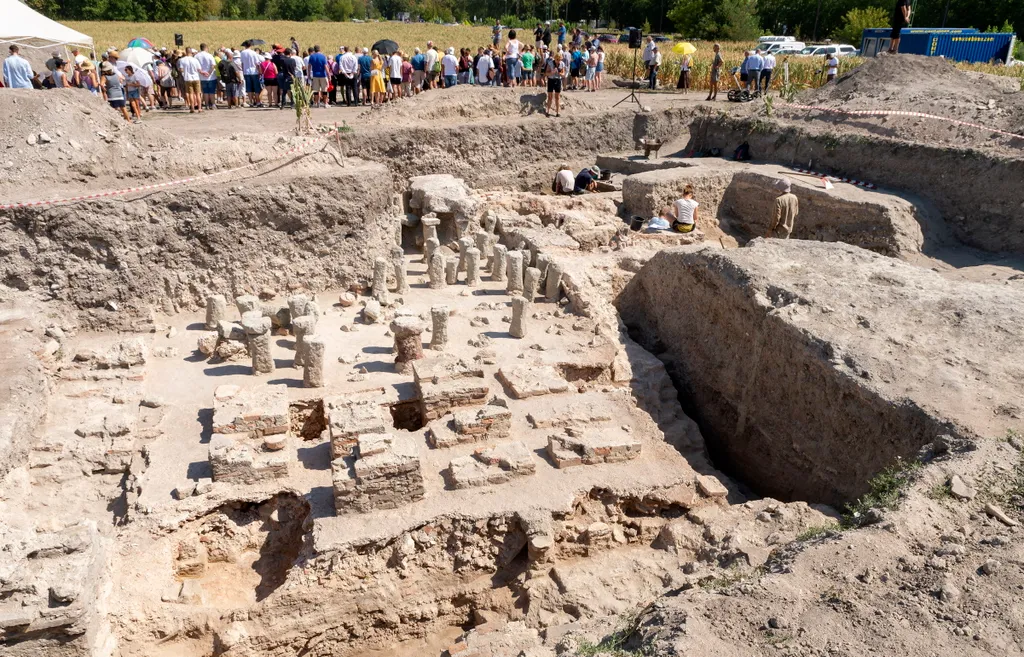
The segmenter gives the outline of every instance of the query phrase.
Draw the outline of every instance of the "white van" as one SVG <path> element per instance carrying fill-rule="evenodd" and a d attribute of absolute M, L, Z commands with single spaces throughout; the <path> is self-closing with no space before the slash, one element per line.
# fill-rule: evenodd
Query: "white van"
<path fill-rule="evenodd" d="M 803 50 L 806 46 L 805 42 L 793 41 L 789 41 L 787 42 L 778 42 L 770 44 L 767 48 L 767 52 L 777 55 L 782 54 L 790 54 L 797 53 Z"/>
<path fill-rule="evenodd" d="M 795 37 L 791 36 L 763 36 L 758 39 L 758 44 L 770 44 L 777 43 L 792 42 L 796 41 Z"/>
<path fill-rule="evenodd" d="M 833 45 L 811 46 L 803 49 L 799 54 L 804 56 L 821 57 L 833 55 L 841 57 L 854 55 L 858 55 L 858 49 L 850 45 L 840 44 Z"/>

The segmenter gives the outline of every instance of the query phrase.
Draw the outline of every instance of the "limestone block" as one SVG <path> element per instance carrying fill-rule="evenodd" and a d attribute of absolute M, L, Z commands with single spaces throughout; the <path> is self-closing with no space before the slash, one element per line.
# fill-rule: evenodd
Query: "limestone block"
<path fill-rule="evenodd" d="M 535 396 L 565 392 L 569 390 L 569 384 L 558 372 L 554 367 L 533 364 L 510 367 L 502 367 L 497 374 L 499 380 L 508 388 L 515 399 L 524 399 Z"/>
<path fill-rule="evenodd" d="M 641 451 L 641 443 L 630 434 L 620 429 L 575 430 L 570 428 L 565 433 L 551 435 L 548 439 L 548 453 L 559 469 L 581 465 L 594 465 L 604 463 L 616 463 L 637 458 Z"/>
<path fill-rule="evenodd" d="M 217 434 L 211 440 L 209 451 L 209 459 L 214 481 L 250 485 L 269 480 L 287 478 L 290 458 L 286 452 L 257 452 L 255 448 L 237 439 L 241 435 L 232 436 Z"/>
<path fill-rule="evenodd" d="M 255 438 L 286 433 L 289 428 L 289 408 L 286 390 L 277 387 L 255 386 L 242 389 L 238 386 L 225 385 L 217 387 L 214 397 L 212 429 L 214 434 L 230 434 L 243 433 Z"/>
<path fill-rule="evenodd" d="M 386 418 L 384 410 L 380 404 L 372 402 L 356 402 L 333 404 L 327 409 L 328 429 L 332 455 L 335 459 L 350 455 L 360 436 L 367 434 L 385 434 L 391 427 L 390 418 Z"/>
<path fill-rule="evenodd" d="M 449 488 L 460 489 L 503 484 L 514 478 L 535 474 L 535 462 L 529 449 L 523 442 L 517 441 L 503 445 L 477 450 L 473 455 L 454 459 L 449 464 L 447 475 Z"/>
<path fill-rule="evenodd" d="M 342 514 L 354 511 L 364 513 L 378 509 L 393 509 L 422 499 L 425 493 L 420 463 L 419 447 L 411 436 L 386 434 L 368 434 L 360 437 L 354 455 L 347 458 L 337 458 L 332 463 L 332 478 L 336 513 Z"/>

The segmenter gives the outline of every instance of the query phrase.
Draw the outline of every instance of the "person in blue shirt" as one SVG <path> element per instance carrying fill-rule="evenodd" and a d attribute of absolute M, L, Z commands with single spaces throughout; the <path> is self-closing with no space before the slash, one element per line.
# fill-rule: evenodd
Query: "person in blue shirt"
<path fill-rule="evenodd" d="M 564 44 L 567 32 L 564 22 L 560 21 L 559 23 L 558 36 L 558 44 Z"/>
<path fill-rule="evenodd" d="M 578 47 L 574 46 L 573 47 L 570 71 L 571 79 L 571 89 L 576 90 L 578 87 L 578 82 L 581 75 L 581 69 L 583 65 L 584 56 L 581 50 Z"/>
<path fill-rule="evenodd" d="M 600 169 L 595 165 L 583 170 L 576 176 L 574 186 L 573 194 L 580 195 L 588 191 L 592 192 L 596 191 L 597 187 L 596 179 L 600 177 Z"/>
<path fill-rule="evenodd" d="M 3 64 L 3 77 L 8 88 L 25 88 L 29 89 L 33 88 L 32 79 L 34 75 L 30 63 L 19 55 L 20 50 L 18 45 L 12 43 L 9 48 L 9 55 Z"/>
<path fill-rule="evenodd" d="M 311 86 L 313 106 L 323 106 L 327 103 L 328 81 L 328 61 L 326 56 L 322 53 L 319 45 L 314 45 L 313 54 L 309 56 L 308 65 L 309 72 L 311 79 Z"/>
<path fill-rule="evenodd" d="M 363 92 L 363 98 L 364 104 L 370 104 L 370 79 L 373 60 L 370 56 L 368 49 L 364 47 L 358 61 L 359 65 L 360 81 Z"/>
<path fill-rule="evenodd" d="M 413 56 L 410 60 L 413 70 L 413 86 L 415 95 L 419 93 L 423 90 L 424 82 L 426 78 L 425 69 L 425 57 L 421 52 L 420 48 L 416 47 Z"/>

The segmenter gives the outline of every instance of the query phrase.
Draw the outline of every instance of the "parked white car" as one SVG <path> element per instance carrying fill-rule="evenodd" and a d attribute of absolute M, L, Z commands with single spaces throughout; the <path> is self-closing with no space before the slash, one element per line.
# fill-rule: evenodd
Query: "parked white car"
<path fill-rule="evenodd" d="M 849 56 L 858 54 L 858 49 L 851 45 L 837 44 L 832 45 L 810 46 L 805 48 L 798 53 L 802 56 L 821 57 L 828 55 Z"/>
<path fill-rule="evenodd" d="M 773 43 L 767 47 L 767 52 L 775 55 L 786 54 L 793 54 L 798 53 L 806 47 L 805 43 L 797 41 L 793 41 L 789 42 L 779 42 Z"/>
<path fill-rule="evenodd" d="M 758 38 L 758 43 L 761 45 L 775 44 L 776 43 L 796 42 L 796 38 L 792 36 L 763 36 Z"/>

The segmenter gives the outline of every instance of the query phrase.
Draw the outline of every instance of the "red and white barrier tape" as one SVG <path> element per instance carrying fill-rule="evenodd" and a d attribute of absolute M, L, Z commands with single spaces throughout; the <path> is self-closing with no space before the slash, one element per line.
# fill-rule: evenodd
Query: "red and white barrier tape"
<path fill-rule="evenodd" d="M 57 199 L 30 201 L 6 204 L 0 204 L 0 210 L 5 210 L 52 205 L 119 196 L 180 185 L 234 173 L 257 166 L 289 157 L 317 141 L 326 139 L 333 134 L 336 130 L 314 137 L 308 138 L 298 145 L 278 156 L 268 160 L 252 163 L 229 169 L 206 174 L 141 186 Z"/>
<path fill-rule="evenodd" d="M 827 180 L 835 182 L 840 182 L 872 190 L 878 189 L 875 184 L 848 178 L 835 176 L 800 168 L 793 168 L 792 170 L 802 174 L 811 175 L 821 178 L 823 180 Z"/>
<path fill-rule="evenodd" d="M 1024 135 L 1001 130 L 978 124 L 942 116 L 919 112 L 887 110 L 847 110 L 815 106 L 784 103 L 780 103 L 779 106 L 797 109 L 816 111 L 835 114 L 841 114 L 855 116 L 904 116 L 941 121 L 991 132 L 1005 136 L 1024 140 Z"/>

